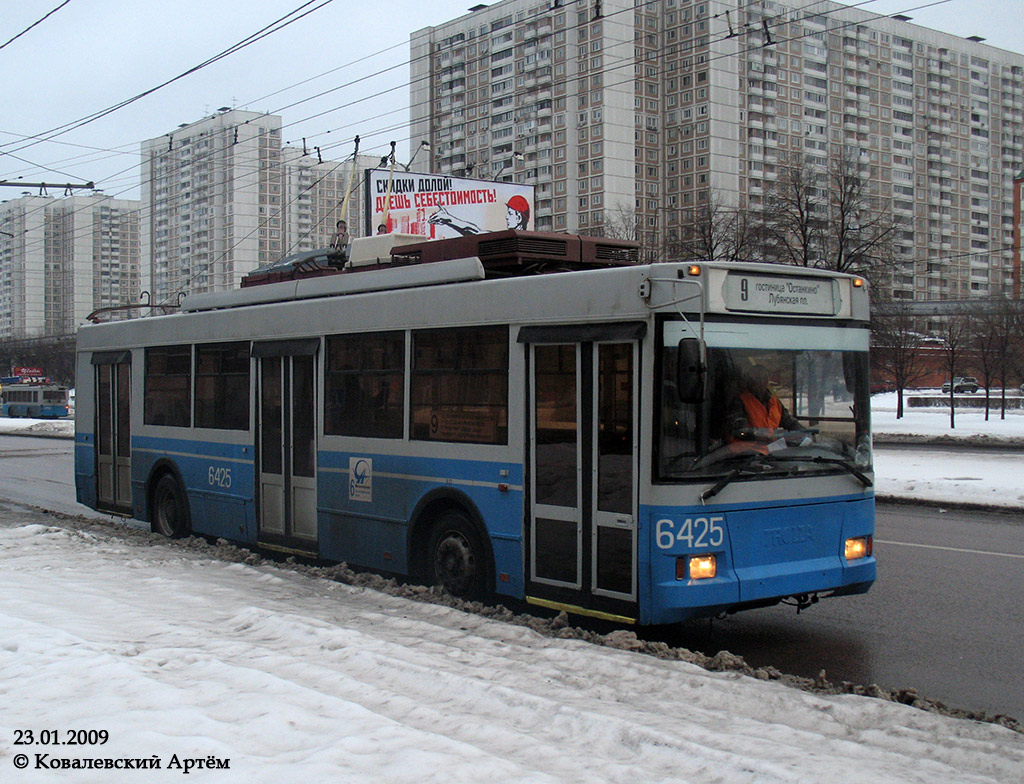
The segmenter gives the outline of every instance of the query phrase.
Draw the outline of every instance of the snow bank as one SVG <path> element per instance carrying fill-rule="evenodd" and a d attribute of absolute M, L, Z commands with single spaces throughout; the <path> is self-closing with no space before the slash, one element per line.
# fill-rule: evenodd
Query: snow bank
<path fill-rule="evenodd" d="M 921 408 L 904 407 L 904 417 L 896 419 L 897 393 L 886 393 L 872 396 L 872 428 L 877 440 L 883 442 L 888 438 L 898 437 L 902 440 L 915 440 L 926 442 L 943 439 L 950 443 L 966 441 L 982 444 L 996 444 L 1015 443 L 1019 446 L 1024 446 L 1024 409 L 1008 409 L 1002 419 L 997 396 L 992 396 L 992 407 L 986 420 L 984 409 L 969 408 L 956 408 L 954 420 L 957 427 L 950 429 L 949 406 L 940 406 Z M 968 397 L 981 398 L 983 392 Z"/>
<path fill-rule="evenodd" d="M 74 420 L 69 419 L 51 420 L 0 417 L 0 434 L 43 436 L 74 438 Z"/>

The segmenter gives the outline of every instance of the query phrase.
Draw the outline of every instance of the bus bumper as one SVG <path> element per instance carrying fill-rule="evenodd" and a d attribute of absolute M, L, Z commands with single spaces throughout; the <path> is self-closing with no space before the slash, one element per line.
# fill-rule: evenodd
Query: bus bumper
<path fill-rule="evenodd" d="M 771 605 L 790 598 L 805 606 L 818 598 L 866 593 L 876 578 L 877 562 L 872 555 L 847 561 L 843 545 L 848 538 L 873 536 L 873 497 L 841 500 L 813 501 L 779 506 L 765 505 L 752 508 L 726 508 L 713 518 L 724 532 L 720 542 L 709 536 L 713 546 L 696 551 L 688 547 L 689 539 L 670 545 L 665 532 L 682 530 L 682 526 L 668 524 L 665 509 L 657 510 L 662 522 L 662 547 L 657 547 L 657 536 L 651 555 L 651 597 L 640 623 L 663 624 Z M 714 576 L 692 580 L 687 562 L 697 554 L 714 556 L 717 568 Z M 685 521 L 686 513 L 677 511 L 670 516 Z M 693 530 L 699 530 L 699 518 L 694 518 Z M 652 524 L 657 526 L 659 517 L 653 517 Z"/>

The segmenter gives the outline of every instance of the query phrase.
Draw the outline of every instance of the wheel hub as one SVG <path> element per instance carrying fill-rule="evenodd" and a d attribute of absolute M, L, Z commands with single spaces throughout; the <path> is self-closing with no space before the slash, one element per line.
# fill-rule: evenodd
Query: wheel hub
<path fill-rule="evenodd" d="M 435 573 L 440 583 L 451 592 L 457 594 L 463 592 L 471 585 L 475 571 L 475 562 L 471 547 L 464 537 L 452 531 L 440 540 L 435 552 Z"/>

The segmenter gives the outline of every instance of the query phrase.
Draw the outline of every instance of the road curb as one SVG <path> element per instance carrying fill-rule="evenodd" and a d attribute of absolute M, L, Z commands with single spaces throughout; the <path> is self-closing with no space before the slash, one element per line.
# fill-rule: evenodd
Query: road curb
<path fill-rule="evenodd" d="M 0 431 L 0 436 L 14 436 L 71 440 L 75 439 L 74 433 L 61 433 L 33 431 L 29 428 L 24 430 L 10 431 Z"/>
<path fill-rule="evenodd" d="M 983 448 L 1004 451 L 1024 451 L 1024 439 L 1018 438 L 1004 438 L 974 435 L 962 437 L 951 435 L 884 434 L 874 433 L 871 438 L 874 446 L 884 446 L 960 447 Z"/>
<path fill-rule="evenodd" d="M 904 506 L 924 506 L 932 509 L 962 511 L 967 512 L 979 512 L 1017 516 L 1024 516 L 1024 506 L 1012 506 L 966 502 L 952 502 L 933 500 L 908 496 L 899 496 L 876 494 L 875 499 L 877 503 Z"/>

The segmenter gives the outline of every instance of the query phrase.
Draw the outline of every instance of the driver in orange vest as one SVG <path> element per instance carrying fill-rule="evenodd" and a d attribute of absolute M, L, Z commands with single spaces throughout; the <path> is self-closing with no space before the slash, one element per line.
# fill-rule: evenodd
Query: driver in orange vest
<path fill-rule="evenodd" d="M 789 413 L 775 394 L 770 390 L 770 373 L 763 365 L 754 365 L 744 377 L 744 387 L 733 404 L 730 414 L 730 432 L 734 433 L 752 428 L 766 432 L 759 435 L 770 435 L 779 428 L 787 430 L 803 430 L 803 426 Z"/>

